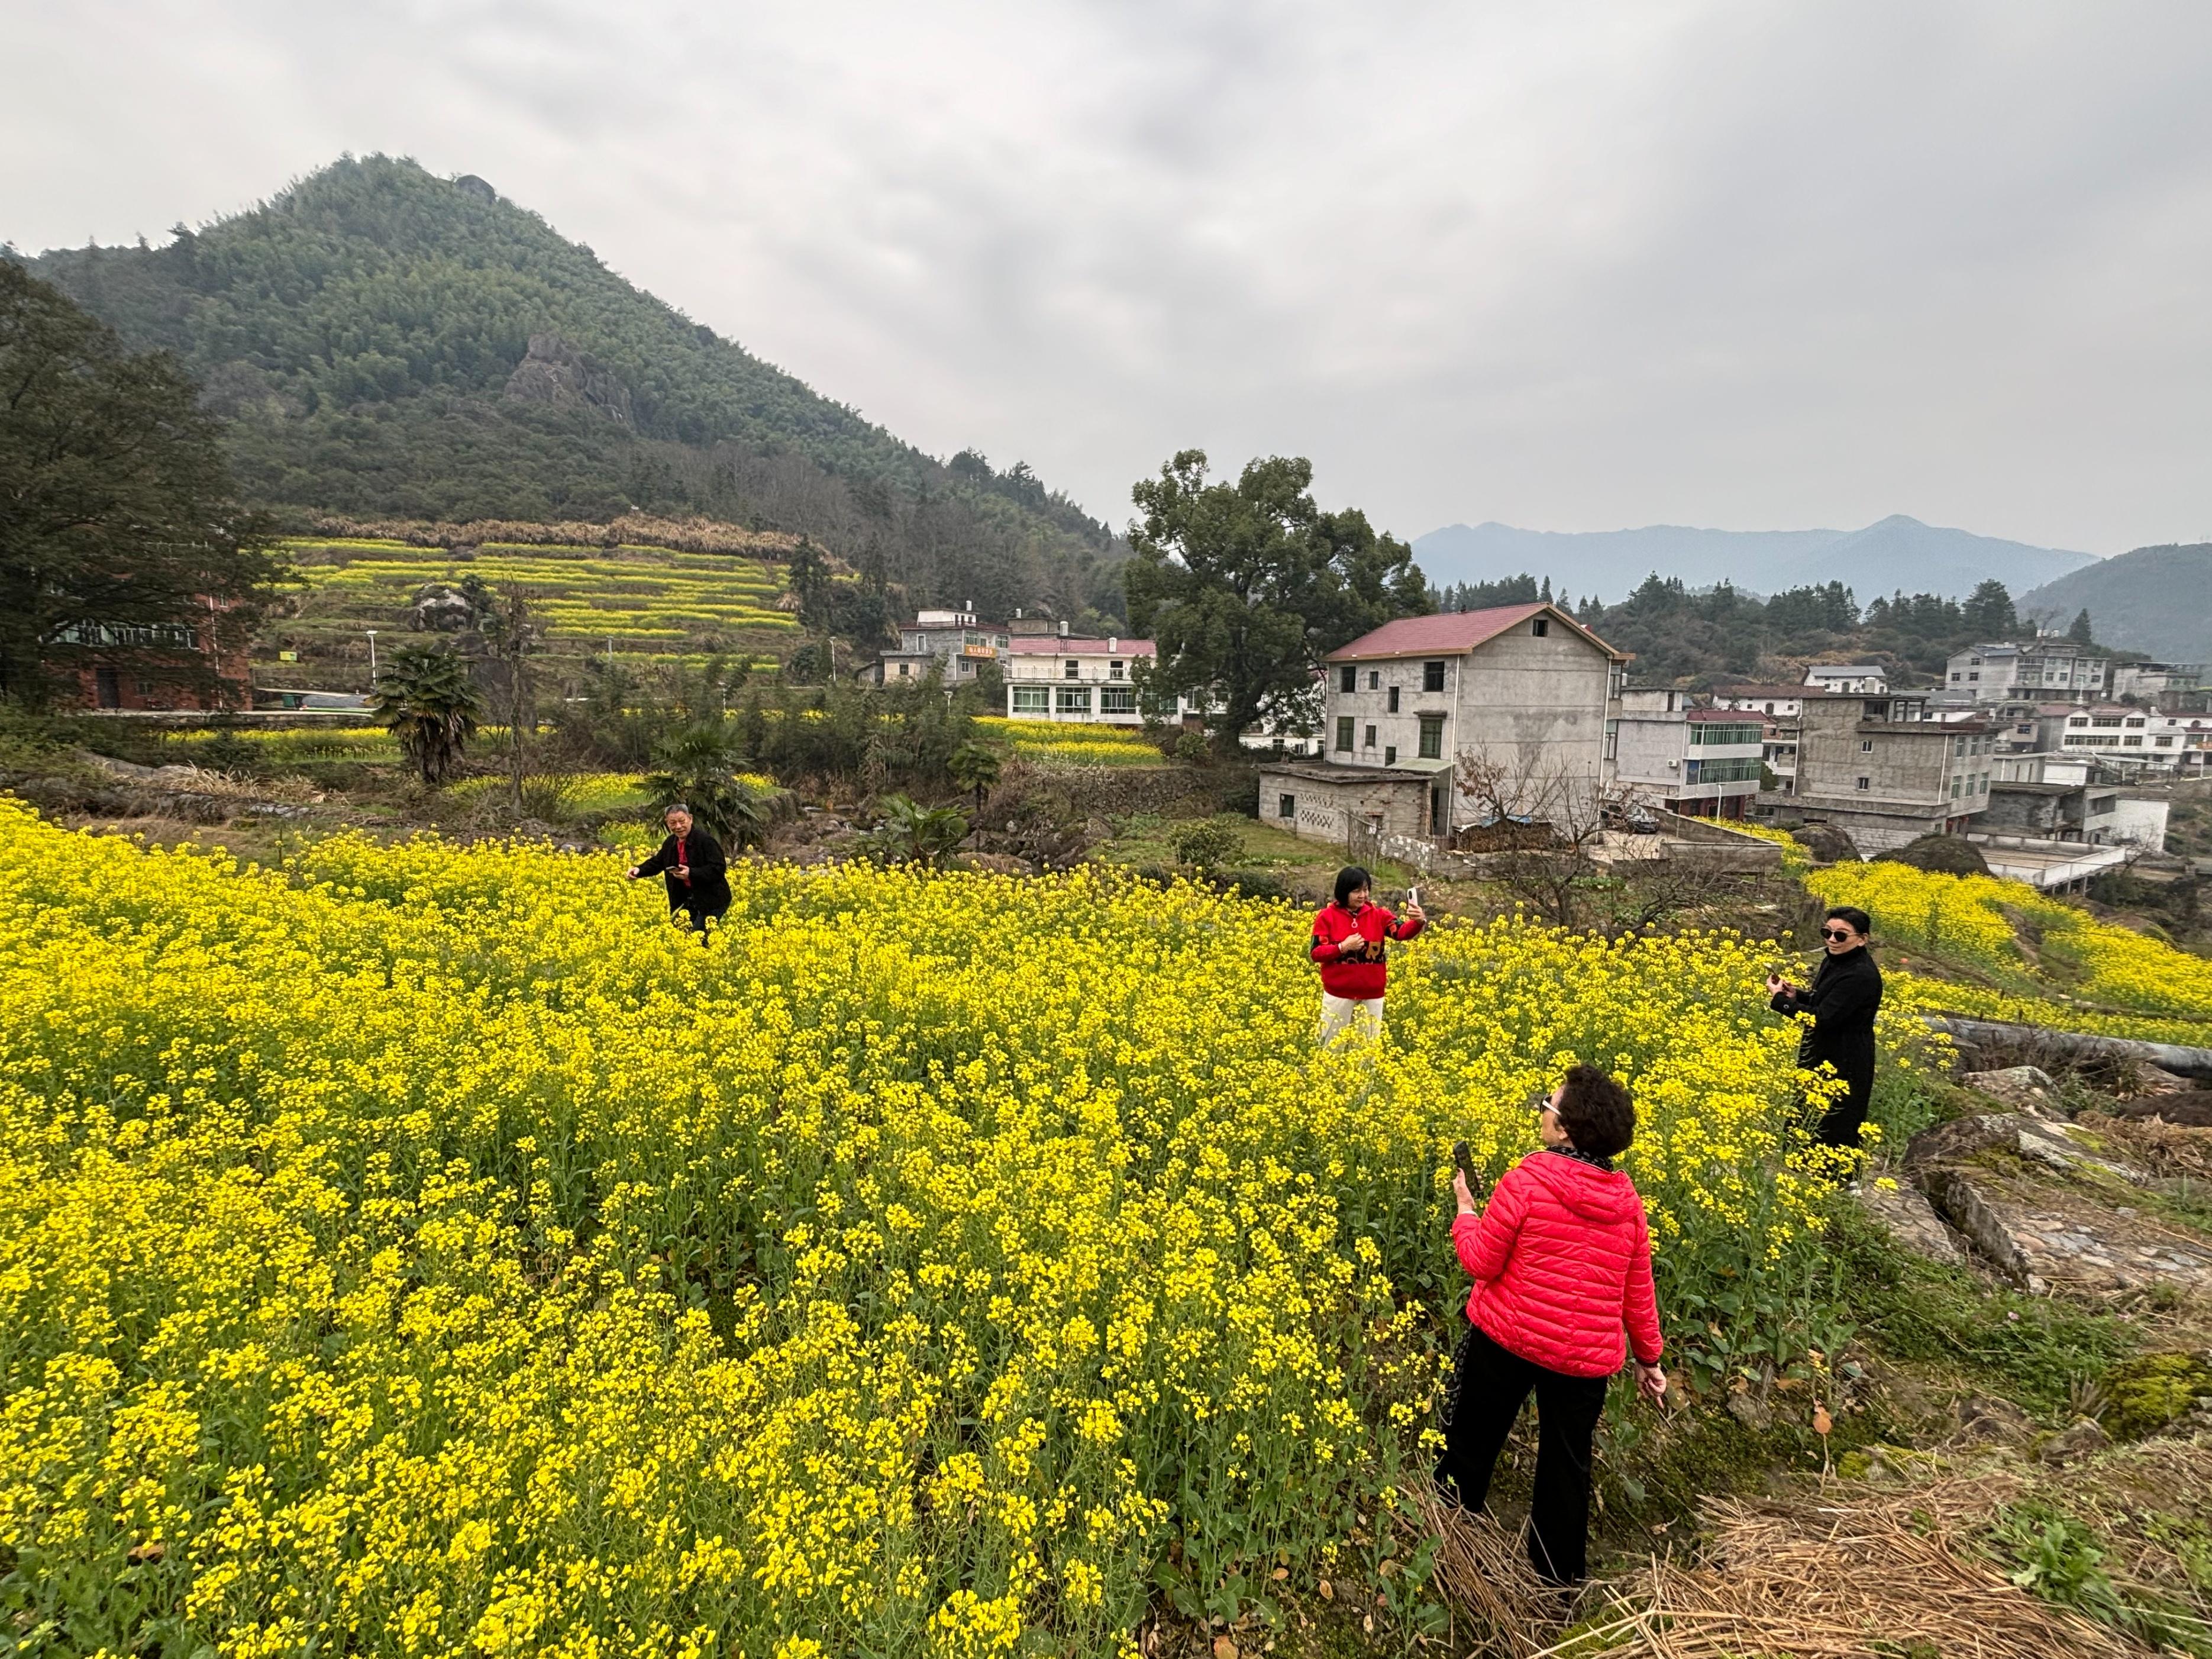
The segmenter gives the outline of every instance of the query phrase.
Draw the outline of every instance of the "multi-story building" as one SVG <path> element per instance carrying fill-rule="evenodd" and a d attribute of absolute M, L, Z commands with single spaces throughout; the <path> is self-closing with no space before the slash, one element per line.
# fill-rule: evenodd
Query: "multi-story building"
<path fill-rule="evenodd" d="M 1626 656 L 1598 639 L 1559 605 L 1535 603 L 1395 620 L 1328 654 L 1324 663 L 1326 764 L 1302 766 L 1271 782 L 1277 769 L 1262 766 L 1262 814 L 1286 819 L 1302 835 L 1342 841 L 1349 817 L 1392 833 L 1441 836 L 1499 813 L 1552 823 L 1594 812 L 1611 762 L 1612 717 Z"/>
<path fill-rule="evenodd" d="M 1690 695 L 1670 688 L 1630 688 L 1621 691 L 1616 722 L 1613 777 L 1629 795 L 1646 804 L 1663 805 L 1678 812 L 1703 817 L 1739 817 L 1761 787 L 1766 724 L 1763 714 L 1690 706 Z"/>
<path fill-rule="evenodd" d="M 1807 696 L 1800 715 L 1794 810 L 1812 819 L 1833 823 L 1850 833 L 1863 853 L 1884 852 L 1930 833 L 1961 834 L 1987 805 L 1994 737 L 1983 722 L 1939 722 L 1927 695 L 1894 694 L 1879 696 L 1823 694 Z"/>
<path fill-rule="evenodd" d="M 2050 706 L 2039 711 L 2039 749 L 2050 752 L 2087 755 L 2114 767 L 2201 774 L 2212 762 L 2212 715 L 2167 713 L 2125 704 L 2105 703 L 2086 707 Z"/>
<path fill-rule="evenodd" d="M 1712 694 L 1713 707 L 1757 713 L 1776 720 L 1795 720 L 1808 688 L 1802 685 L 1765 685 L 1752 684 L 1729 687 Z"/>
<path fill-rule="evenodd" d="M 1146 716 L 1133 676 L 1137 664 L 1156 659 L 1158 648 L 1152 640 L 1073 636 L 1066 634 L 1012 634 L 1000 655 L 1006 675 L 1007 714 L 1024 720 L 1131 726 L 1141 725 Z M 1176 720 L 1184 711 L 1174 698 L 1152 712 L 1161 720 Z"/>
<path fill-rule="evenodd" d="M 2163 694 L 2197 690 L 2203 684 L 2203 665 L 2140 661 L 2112 664 L 2111 693 L 2117 699 L 2135 698 L 2147 702 L 2158 701 Z"/>
<path fill-rule="evenodd" d="M 2000 703 L 2018 700 L 2063 697 L 2085 702 L 2106 693 L 2110 665 L 2108 659 L 2058 636 L 2039 636 L 2031 641 L 1983 643 L 1948 658 L 1943 691 L 1955 700 L 1977 703 Z"/>
<path fill-rule="evenodd" d="M 939 669 L 948 685 L 972 680 L 985 664 L 997 660 L 1010 645 L 1009 624 L 982 622 L 970 606 L 957 610 L 921 610 L 913 621 L 901 624 L 901 646 L 861 670 L 860 678 L 867 684 L 879 685 L 927 678 L 933 667 Z"/>
<path fill-rule="evenodd" d="M 1882 694 L 1889 690 L 1887 671 L 1877 665 L 1817 665 L 1808 668 L 1802 684 L 1811 690 L 1850 694 Z"/>

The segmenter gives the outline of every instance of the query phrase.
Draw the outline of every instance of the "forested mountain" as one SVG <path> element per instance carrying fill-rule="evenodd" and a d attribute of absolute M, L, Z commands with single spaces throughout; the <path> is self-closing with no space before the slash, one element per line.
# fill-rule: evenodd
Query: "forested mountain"
<path fill-rule="evenodd" d="M 2055 616 L 2062 621 L 2084 608 L 2091 614 L 2100 639 L 2168 661 L 2212 663 L 2212 543 L 2145 547 L 2104 561 L 2024 594 L 2021 602 L 2023 614 Z"/>
<path fill-rule="evenodd" d="M 1799 587 L 1762 598 L 1724 583 L 1692 590 L 1679 578 L 1652 575 L 1616 605 L 1588 596 L 1573 608 L 1577 617 L 1610 644 L 1632 653 L 1631 683 L 1639 684 L 1685 684 L 1701 690 L 1741 680 L 1797 683 L 1809 663 L 1848 661 L 1881 664 L 1900 685 L 1937 684 L 1948 655 L 1973 642 L 2013 636 L 2024 623 L 2003 584 L 1993 579 L 1980 583 L 1964 601 L 1929 592 L 1877 596 L 1862 608 L 1854 592 L 1840 581 Z M 1439 608 L 1463 611 L 1556 597 L 1551 581 L 1523 573 L 1495 581 L 1454 586 L 1431 593 Z"/>
<path fill-rule="evenodd" d="M 1603 532 L 1539 532 L 1492 522 L 1474 526 L 1456 525 L 1427 533 L 1413 543 L 1416 556 L 1432 581 L 1443 584 L 1494 581 L 1526 570 L 1549 577 L 1564 591 L 1618 601 L 1652 573 L 1680 579 L 1692 590 L 1724 584 L 1764 594 L 1839 581 L 1864 595 L 1902 590 L 1962 599 L 1981 582 L 1995 578 L 2018 590 L 2094 562 L 2091 555 L 2042 548 L 1928 525 L 1899 514 L 1857 531 L 1733 532 L 1664 526 Z"/>
<path fill-rule="evenodd" d="M 1003 472 L 968 452 L 943 465 L 629 283 L 480 179 L 437 179 L 410 160 L 345 158 L 249 211 L 176 236 L 167 246 L 52 251 L 27 262 L 139 347 L 169 347 L 203 382 L 207 405 L 226 416 L 241 489 L 299 524 L 316 515 L 439 520 L 605 520 L 626 510 L 704 516 L 809 536 L 858 569 L 904 586 L 917 604 L 971 599 L 993 613 L 1043 604 L 1065 615 L 1118 605 L 1114 568 L 1122 550 L 1109 532 L 1018 464 Z"/>

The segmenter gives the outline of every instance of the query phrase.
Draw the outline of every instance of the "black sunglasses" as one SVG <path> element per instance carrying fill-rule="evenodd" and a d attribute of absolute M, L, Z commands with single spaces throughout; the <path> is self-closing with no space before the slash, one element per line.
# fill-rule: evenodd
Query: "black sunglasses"
<path fill-rule="evenodd" d="M 1824 927 L 1821 931 L 1821 937 L 1826 939 L 1847 939 L 1853 937 L 1853 930 L 1847 928 L 1831 928 Z"/>

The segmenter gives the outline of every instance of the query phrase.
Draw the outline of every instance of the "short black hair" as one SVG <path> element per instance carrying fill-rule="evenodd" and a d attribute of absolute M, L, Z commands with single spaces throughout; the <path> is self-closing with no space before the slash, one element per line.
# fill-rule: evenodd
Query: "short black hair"
<path fill-rule="evenodd" d="M 1352 893 L 1361 887 L 1371 888 L 1371 878 L 1368 871 L 1359 866 L 1346 866 L 1338 872 L 1334 886 L 1334 902 L 1340 906 L 1346 904 Z"/>
<path fill-rule="evenodd" d="M 1826 911 L 1825 919 L 1842 921 L 1849 926 L 1854 933 L 1862 936 L 1870 936 L 1872 932 L 1871 918 L 1867 912 L 1855 906 L 1832 906 Z"/>
<path fill-rule="evenodd" d="M 1563 1091 L 1557 1110 L 1559 1122 L 1578 1152 L 1610 1158 L 1626 1150 L 1633 1141 L 1636 1115 L 1633 1100 L 1626 1086 L 1602 1070 L 1587 1064 L 1570 1067 L 1563 1079 Z"/>

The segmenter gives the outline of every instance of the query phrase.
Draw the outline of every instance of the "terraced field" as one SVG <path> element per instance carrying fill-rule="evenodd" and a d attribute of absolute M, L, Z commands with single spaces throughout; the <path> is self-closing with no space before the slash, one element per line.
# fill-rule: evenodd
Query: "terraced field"
<path fill-rule="evenodd" d="M 301 539 L 289 544 L 306 586 L 288 615 L 273 621 L 256 655 L 261 681 L 367 687 L 368 629 L 378 629 L 386 650 L 407 635 L 409 605 L 428 582 L 458 586 L 471 574 L 501 593 L 517 586 L 529 592 L 556 655 L 578 658 L 604 653 L 654 660 L 694 659 L 715 652 L 775 654 L 787 647 L 799 624 L 778 605 L 787 580 L 781 566 L 769 560 L 644 546 L 607 547 L 486 544 L 471 553 L 377 540 Z"/>

